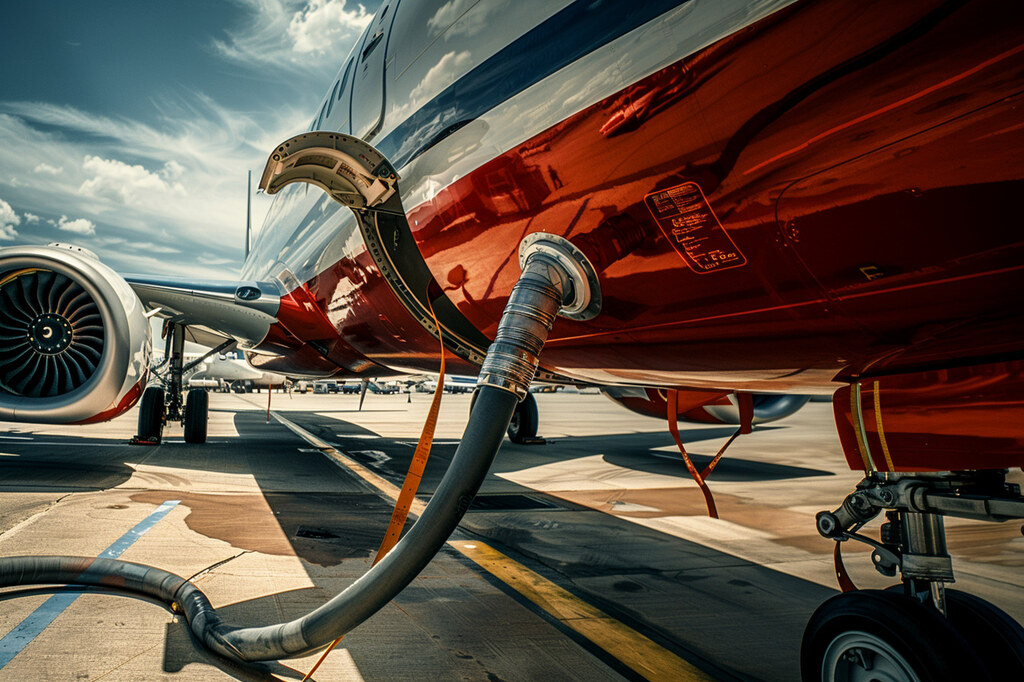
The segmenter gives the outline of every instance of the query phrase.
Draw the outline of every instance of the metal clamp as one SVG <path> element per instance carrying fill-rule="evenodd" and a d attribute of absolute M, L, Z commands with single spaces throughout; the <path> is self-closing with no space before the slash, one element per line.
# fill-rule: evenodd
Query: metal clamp
<path fill-rule="evenodd" d="M 564 303 L 558 314 L 564 317 L 579 321 L 592 319 L 599 314 L 602 303 L 601 289 L 595 269 L 588 259 L 576 246 L 566 239 L 557 235 L 538 231 L 527 236 L 522 241 L 519 248 L 519 262 L 521 268 L 525 268 L 527 260 L 533 254 L 540 253 L 551 257 L 561 268 L 568 277 L 572 285 L 572 299 Z"/>

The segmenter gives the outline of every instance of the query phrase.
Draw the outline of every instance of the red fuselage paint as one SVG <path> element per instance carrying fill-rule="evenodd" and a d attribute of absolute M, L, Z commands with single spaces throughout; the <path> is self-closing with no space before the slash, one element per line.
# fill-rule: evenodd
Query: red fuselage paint
<path fill-rule="evenodd" d="M 89 424 L 105 422 L 114 418 L 122 414 L 133 407 L 141 397 L 146 381 L 143 379 L 136 383 L 130 388 L 116 405 L 113 405 L 93 416 L 87 419 L 76 422 L 72 424 Z"/>
<path fill-rule="evenodd" d="M 431 272 L 467 320 L 491 339 L 519 270 L 516 253 L 523 236 L 541 230 L 573 241 L 595 264 L 604 298 L 600 316 L 585 322 L 558 320 L 542 356 L 542 366 L 567 376 L 598 383 L 690 387 L 703 390 L 826 391 L 862 377 L 975 365 L 1023 354 L 1024 239 L 1019 235 L 1019 200 L 1024 194 L 1024 98 L 1024 13 L 1006 2 L 946 3 L 924 0 L 895 3 L 796 3 L 602 100 L 487 162 L 406 212 L 414 239 Z M 292 293 L 313 301 L 345 349 L 374 366 L 431 370 L 438 364 L 432 338 L 394 297 L 362 245 Z M 696 269 L 644 200 L 683 186 L 698 189 L 716 226 L 695 217 L 697 229 L 719 229 L 737 253 L 728 267 Z M 268 340 L 295 355 L 306 352 L 308 338 L 278 330 Z M 691 260 L 707 257 L 700 243 L 692 246 Z M 335 359 L 339 373 L 358 371 Z"/>
<path fill-rule="evenodd" d="M 1021 418 L 1024 413 L 1024 362 L 1015 361 L 884 376 L 839 389 L 833 399 L 839 435 L 850 466 L 855 469 L 867 468 L 879 471 L 908 471 L 1009 468 L 1024 465 L 1024 435 Z"/>

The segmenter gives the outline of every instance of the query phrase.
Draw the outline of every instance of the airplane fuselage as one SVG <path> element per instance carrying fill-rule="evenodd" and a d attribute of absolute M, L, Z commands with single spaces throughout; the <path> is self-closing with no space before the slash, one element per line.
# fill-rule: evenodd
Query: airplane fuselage
<path fill-rule="evenodd" d="M 364 136 L 396 165 L 411 237 L 435 281 L 470 325 L 490 339 L 520 268 L 515 253 L 523 236 L 540 230 L 566 236 L 596 263 L 603 293 L 602 315 L 589 322 L 558 321 L 545 350 L 542 366 L 563 376 L 600 383 L 831 393 L 843 379 L 913 367 L 977 361 L 1021 352 L 1022 252 L 1011 215 L 1021 191 L 1020 69 L 1024 66 L 1021 19 L 1010 3 L 757 3 L 692 1 L 683 3 L 479 3 L 447 27 L 440 3 L 406 3 L 374 20 L 342 69 L 312 127 Z M 326 341 L 279 328 L 264 343 L 284 352 L 277 359 L 251 358 L 273 370 L 318 362 L 323 372 L 359 373 L 436 368 L 436 342 L 394 296 L 369 252 L 352 213 L 313 187 L 295 185 L 278 196 L 242 275 L 249 280 L 279 279 L 300 307 L 313 303 L 325 319 L 314 334 L 337 336 Z M 504 31 L 475 30 L 476 22 L 501 24 Z"/>

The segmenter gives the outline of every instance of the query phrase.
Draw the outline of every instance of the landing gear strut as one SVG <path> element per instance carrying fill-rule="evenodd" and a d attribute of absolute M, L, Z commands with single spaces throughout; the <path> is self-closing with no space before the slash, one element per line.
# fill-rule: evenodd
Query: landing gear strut
<path fill-rule="evenodd" d="M 183 422 L 184 427 L 184 437 L 187 443 L 200 444 L 206 442 L 209 396 L 205 389 L 190 389 L 185 397 L 184 374 L 207 358 L 224 350 L 234 344 L 234 340 L 227 340 L 188 365 L 184 365 L 185 326 L 168 321 L 165 328 L 167 337 L 164 361 L 153 370 L 159 369 L 165 363 L 168 367 L 164 379 L 165 387 L 151 386 L 146 389 L 141 400 L 137 435 L 131 442 L 139 444 L 155 444 L 160 442 L 164 425 L 171 421 Z"/>
<path fill-rule="evenodd" d="M 531 443 L 536 440 L 539 422 L 538 408 L 533 393 L 527 392 L 523 400 L 519 402 L 514 411 L 507 430 L 507 435 L 512 442 L 522 444 Z"/>
<path fill-rule="evenodd" d="M 539 412 L 533 393 L 527 392 L 524 397 L 516 406 L 506 431 L 508 438 L 513 442 L 519 444 L 544 444 L 546 440 L 537 437 L 539 422 Z M 477 399 L 478 391 L 474 391 L 470 405 L 470 413 Z"/>
<path fill-rule="evenodd" d="M 167 383 L 167 395 L 165 417 L 167 421 L 183 421 L 183 377 L 185 326 L 177 324 L 169 324 L 169 331 L 171 350 Z"/>
<path fill-rule="evenodd" d="M 889 681 L 1024 679 L 1024 629 L 999 608 L 974 596 L 945 588 L 954 581 L 952 562 L 946 548 L 943 515 L 994 521 L 1024 518 L 1024 500 L 1017 485 L 1006 484 L 1003 470 L 959 473 L 913 474 L 874 473 L 863 480 L 838 509 L 817 514 L 817 529 L 824 537 L 838 541 L 856 540 L 873 546 L 872 561 L 879 572 L 890 577 L 899 573 L 903 585 L 887 590 L 848 591 L 827 601 L 813 615 L 805 631 L 801 653 L 801 668 L 804 681 L 877 679 Z M 884 509 L 887 516 L 878 541 L 857 532 Z"/>

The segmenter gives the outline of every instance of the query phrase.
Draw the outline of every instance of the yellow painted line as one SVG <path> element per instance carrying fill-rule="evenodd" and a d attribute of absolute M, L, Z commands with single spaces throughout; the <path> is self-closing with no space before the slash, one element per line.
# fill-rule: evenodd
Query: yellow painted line
<path fill-rule="evenodd" d="M 580 634 L 611 655 L 635 672 L 649 680 L 671 680 L 682 681 L 714 679 L 691 664 L 648 638 L 567 591 L 523 565 L 484 543 L 477 541 L 449 540 L 448 544 L 488 572 L 501 580 L 570 629 Z"/>
<path fill-rule="evenodd" d="M 681 682 L 715 680 L 690 663 L 523 565 L 480 541 L 449 540 L 448 544 L 486 571 L 496 577 L 570 629 L 581 635 L 643 677 L 650 680 L 671 680 Z M 401 493 L 399 488 L 355 461 L 326 442 L 275 412 L 271 412 L 271 416 L 329 457 L 333 462 L 357 475 L 393 501 Z M 427 505 L 415 498 L 409 511 L 419 516 Z"/>
<path fill-rule="evenodd" d="M 353 473 L 377 489 L 393 501 L 398 499 L 401 489 L 378 475 L 316 436 L 277 413 L 272 411 L 271 416 L 276 420 L 319 450 L 337 465 Z M 417 516 L 421 515 L 426 506 L 424 502 L 414 498 L 410 505 L 410 513 Z"/>

